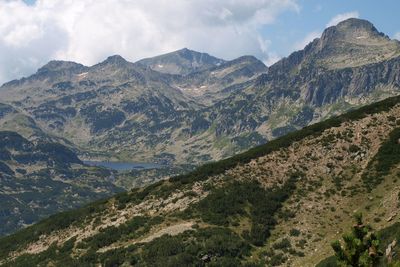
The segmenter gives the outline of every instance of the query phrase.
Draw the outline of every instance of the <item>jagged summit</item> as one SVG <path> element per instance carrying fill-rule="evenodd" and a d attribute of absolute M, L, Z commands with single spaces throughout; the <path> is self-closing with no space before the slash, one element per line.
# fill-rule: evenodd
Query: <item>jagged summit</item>
<path fill-rule="evenodd" d="M 348 28 L 359 29 L 363 28 L 367 30 L 378 32 L 376 28 L 374 26 L 370 21 L 364 19 L 354 18 L 349 18 L 338 23 L 336 26 L 338 29 L 341 28 Z"/>
<path fill-rule="evenodd" d="M 203 53 L 191 50 L 187 48 L 184 48 L 179 50 L 169 53 L 151 58 L 147 58 L 139 61 L 136 63 L 149 67 L 154 70 L 159 72 L 171 74 L 178 74 L 185 75 L 193 72 L 203 70 L 215 66 L 217 66 L 225 62 L 225 60 L 214 57 L 206 53 Z"/>
<path fill-rule="evenodd" d="M 56 60 L 52 60 L 40 68 L 38 69 L 38 73 L 41 73 L 51 71 L 53 72 L 58 71 L 74 69 L 85 68 L 85 66 L 81 64 L 75 62 L 69 61 Z"/>
<path fill-rule="evenodd" d="M 327 28 L 323 33 L 320 40 L 320 46 L 334 45 L 339 42 L 343 42 L 356 44 L 368 46 L 371 41 L 382 42 L 390 42 L 390 40 L 385 34 L 381 33 L 375 28 L 373 24 L 366 20 L 352 18 L 341 22 L 334 26 Z"/>
<path fill-rule="evenodd" d="M 246 56 L 242 56 L 232 60 L 233 61 L 229 61 L 229 63 L 235 64 L 241 62 L 247 62 L 256 63 L 260 63 L 264 65 L 259 59 L 254 56 L 250 55 L 244 55 Z"/>
<path fill-rule="evenodd" d="M 105 66 L 121 66 L 119 67 L 125 66 L 128 64 L 132 64 L 132 63 L 126 60 L 126 59 L 119 55 L 113 55 L 106 58 L 106 59 L 98 64 L 97 64 L 92 67 Z"/>
<path fill-rule="evenodd" d="M 193 50 L 191 50 L 189 49 L 185 47 L 185 48 L 180 49 L 176 51 L 169 53 L 171 54 L 175 53 L 181 55 L 189 57 L 192 57 L 194 54 L 201 53 Z"/>
<path fill-rule="evenodd" d="M 118 55 L 111 55 L 113 56 L 109 56 L 104 62 L 111 63 L 124 63 L 128 61 L 126 60 L 122 57 L 123 56 Z"/>

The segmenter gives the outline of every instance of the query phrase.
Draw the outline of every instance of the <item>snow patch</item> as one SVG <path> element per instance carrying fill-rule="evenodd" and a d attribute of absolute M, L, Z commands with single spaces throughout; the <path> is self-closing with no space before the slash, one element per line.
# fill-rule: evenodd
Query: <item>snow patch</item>
<path fill-rule="evenodd" d="M 87 76 L 88 72 L 84 72 L 84 73 L 77 74 L 77 75 L 79 78 L 83 78 Z"/>

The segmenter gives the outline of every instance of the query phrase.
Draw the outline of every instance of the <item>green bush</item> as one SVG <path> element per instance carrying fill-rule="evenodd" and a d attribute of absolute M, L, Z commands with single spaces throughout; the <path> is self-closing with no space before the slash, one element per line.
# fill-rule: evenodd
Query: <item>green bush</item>
<path fill-rule="evenodd" d="M 298 236 L 301 234 L 300 230 L 293 228 L 290 230 L 290 235 L 293 236 L 297 237 Z"/>
<path fill-rule="evenodd" d="M 274 216 L 280 209 L 283 203 L 294 190 L 297 176 L 293 175 L 284 186 L 273 189 L 265 189 L 258 183 L 254 181 L 250 182 L 234 182 L 221 188 L 214 189 L 210 194 L 191 209 L 191 212 L 195 214 L 198 213 L 205 222 L 217 225 L 226 226 L 234 224 L 236 219 L 243 217 L 249 217 L 251 221 L 251 230 L 243 236 L 253 244 L 257 246 L 263 245 L 276 223 Z M 249 213 L 245 212 L 247 206 L 249 209 Z"/>
<path fill-rule="evenodd" d="M 273 244 L 273 248 L 276 249 L 283 250 L 285 251 L 292 247 L 289 239 L 285 238 L 282 239 L 282 240 L 278 242 Z"/>

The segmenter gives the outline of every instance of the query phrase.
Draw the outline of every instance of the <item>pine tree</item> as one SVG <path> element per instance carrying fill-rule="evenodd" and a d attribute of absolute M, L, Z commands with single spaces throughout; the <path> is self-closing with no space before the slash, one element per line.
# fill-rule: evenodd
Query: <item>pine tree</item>
<path fill-rule="evenodd" d="M 359 213 L 355 215 L 355 224 L 353 225 L 351 233 L 343 235 L 344 246 L 343 247 L 339 241 L 335 241 L 331 244 L 337 258 L 339 266 L 348 267 L 367 267 L 376 266 L 382 254 L 378 249 L 379 245 L 379 241 L 376 235 L 370 232 L 371 228 L 368 226 L 363 224 L 362 218 L 362 214 Z"/>

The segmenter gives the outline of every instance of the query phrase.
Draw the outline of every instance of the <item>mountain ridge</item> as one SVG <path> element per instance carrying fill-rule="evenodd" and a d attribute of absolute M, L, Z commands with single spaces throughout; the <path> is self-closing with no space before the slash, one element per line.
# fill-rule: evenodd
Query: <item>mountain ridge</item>
<path fill-rule="evenodd" d="M 230 61 L 221 61 L 213 57 L 204 69 L 193 69 L 191 63 L 206 54 L 184 49 L 146 60 L 157 62 L 164 59 L 178 65 L 187 53 L 189 60 L 184 74 L 171 74 L 158 72 L 140 62 L 132 63 L 118 57 L 119 66 L 105 67 L 104 62 L 90 67 L 76 66 L 75 71 L 60 71 L 36 80 L 34 76 L 1 87 L 0 96 L 9 104 L 19 107 L 30 116 L 45 130 L 53 134 L 67 139 L 88 151 L 101 151 L 105 147 L 110 148 L 101 153 L 123 160 L 177 162 L 199 163 L 223 158 L 291 131 L 302 127 L 309 123 L 324 119 L 352 108 L 398 94 L 399 85 L 397 72 L 400 53 L 399 42 L 390 40 L 382 34 L 368 21 L 357 19 L 349 19 L 325 30 L 321 37 L 308 44 L 303 50 L 295 52 L 269 67 L 253 57 L 243 57 Z M 108 127 L 96 116 L 97 112 L 105 117 L 104 121 L 116 120 Z M 64 109 L 74 110 L 74 116 L 66 117 Z M 346 40 L 336 40 L 338 34 L 351 36 Z"/>

